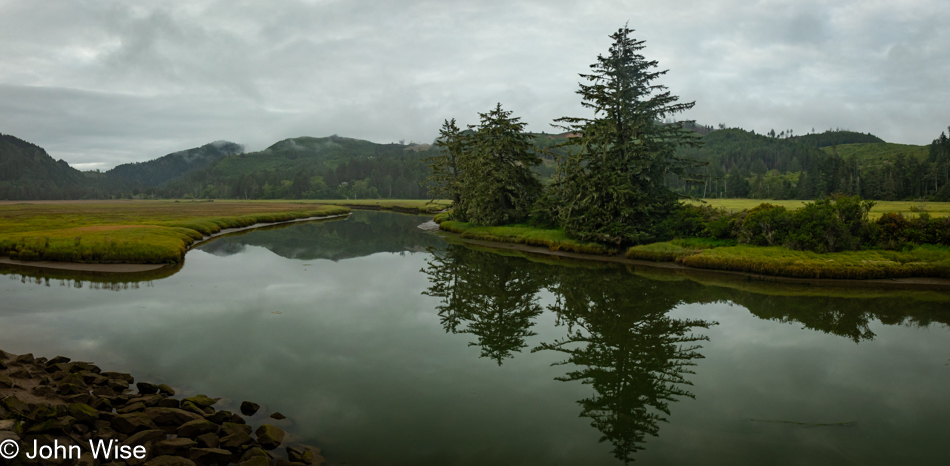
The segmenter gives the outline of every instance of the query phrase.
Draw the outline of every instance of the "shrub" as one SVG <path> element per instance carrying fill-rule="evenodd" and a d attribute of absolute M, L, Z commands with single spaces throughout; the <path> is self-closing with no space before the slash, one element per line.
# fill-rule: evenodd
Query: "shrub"
<path fill-rule="evenodd" d="M 869 240 L 871 235 L 868 219 L 868 212 L 874 204 L 872 201 L 863 201 L 858 197 L 836 195 L 830 198 L 822 199 L 806 204 L 791 215 L 793 226 L 787 240 L 787 246 L 792 249 L 807 250 L 818 252 L 832 252 L 857 249 Z"/>
<path fill-rule="evenodd" d="M 763 203 L 749 211 L 744 217 L 739 225 L 737 236 L 740 243 L 762 246 L 772 246 L 784 243 L 791 227 L 792 216 L 784 207 Z"/>

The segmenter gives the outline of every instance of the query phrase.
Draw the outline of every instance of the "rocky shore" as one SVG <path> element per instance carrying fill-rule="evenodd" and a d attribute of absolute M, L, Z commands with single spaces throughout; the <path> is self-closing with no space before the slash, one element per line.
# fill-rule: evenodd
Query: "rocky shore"
<path fill-rule="evenodd" d="M 168 386 L 135 381 L 131 374 L 103 371 L 93 363 L 72 361 L 67 357 L 35 358 L 32 354 L 16 355 L 0 351 L 0 463 L 9 465 L 120 466 L 224 466 L 232 464 L 246 466 L 303 466 L 324 464 L 318 448 L 283 445 L 286 433 L 274 424 L 285 416 L 275 413 L 256 429 L 247 423 L 244 416 L 254 416 L 261 407 L 251 402 L 241 403 L 240 414 L 213 408 L 218 400 L 204 395 L 182 398 L 175 398 L 175 390 Z"/>

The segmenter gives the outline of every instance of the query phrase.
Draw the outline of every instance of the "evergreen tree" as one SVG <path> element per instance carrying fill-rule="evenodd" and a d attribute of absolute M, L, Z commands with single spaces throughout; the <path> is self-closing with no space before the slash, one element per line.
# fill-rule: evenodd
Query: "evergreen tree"
<path fill-rule="evenodd" d="M 438 139 L 435 144 L 440 150 L 439 154 L 425 159 L 431 171 L 430 175 L 426 181 L 429 196 L 433 199 L 451 199 L 455 207 L 459 207 L 460 197 L 460 187 L 462 176 L 460 161 L 466 149 L 467 142 L 465 136 L 456 125 L 456 119 L 445 120 Z"/>
<path fill-rule="evenodd" d="M 517 222 L 526 219 L 541 190 L 541 184 L 531 169 L 542 162 L 531 144 L 531 138 L 524 130 L 525 124 L 519 118 L 511 116 L 513 112 L 503 110 L 499 102 L 495 109 L 480 115 L 480 125 L 472 127 L 476 131 L 471 137 L 469 148 L 461 153 L 460 167 L 464 175 L 459 185 L 460 207 L 454 210 L 460 219 L 483 225 L 493 226 Z"/>
<path fill-rule="evenodd" d="M 600 55 L 591 67 L 592 73 L 580 75 L 589 83 L 579 85 L 583 106 L 594 111 L 594 118 L 561 117 L 562 128 L 577 135 L 567 143 L 580 149 L 564 160 L 556 188 L 561 198 L 557 206 L 561 222 L 568 234 L 581 239 L 613 244 L 639 243 L 653 238 L 655 226 L 676 207 L 678 196 L 665 186 L 667 175 L 674 174 L 685 180 L 692 181 L 689 169 L 698 165 L 695 161 L 675 156 L 677 145 L 696 145 L 696 136 L 683 129 L 683 123 L 663 124 L 663 119 L 692 108 L 694 103 L 677 103 L 678 97 L 653 82 L 667 71 L 656 71 L 657 62 L 648 60 L 640 53 L 645 43 L 630 37 L 632 30 L 625 26 L 610 37 L 614 40 L 607 56 Z"/>

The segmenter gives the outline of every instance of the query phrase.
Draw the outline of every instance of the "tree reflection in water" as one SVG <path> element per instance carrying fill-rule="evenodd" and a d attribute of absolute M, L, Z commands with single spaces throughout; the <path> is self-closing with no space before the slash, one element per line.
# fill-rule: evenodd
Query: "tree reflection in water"
<path fill-rule="evenodd" d="M 716 322 L 690 319 L 675 319 L 666 314 L 681 302 L 682 290 L 672 290 L 674 284 L 633 277 L 621 270 L 613 269 L 592 273 L 575 273 L 569 270 L 557 275 L 552 286 L 557 301 L 549 308 L 557 314 L 558 324 L 566 327 L 567 336 L 550 343 L 543 343 L 531 351 L 551 350 L 564 353 L 567 359 L 558 363 L 573 366 L 560 381 L 580 381 L 593 387 L 592 397 L 580 400 L 581 415 L 592 419 L 592 425 L 602 433 L 601 441 L 609 441 L 617 458 L 626 462 L 632 461 L 635 453 L 643 448 L 647 435 L 658 436 L 660 421 L 670 414 L 669 404 L 679 397 L 695 397 L 683 386 L 692 385 L 685 376 L 693 373 L 694 360 L 703 357 L 698 351 L 701 347 L 698 343 L 709 338 L 692 332 L 693 328 L 708 328 Z"/>
<path fill-rule="evenodd" d="M 451 246 L 446 249 L 434 250 L 423 272 L 429 276 L 430 286 L 423 294 L 441 298 L 441 303 L 436 307 L 443 326 L 447 332 L 475 335 L 478 340 L 468 345 L 481 347 L 481 357 L 491 358 L 501 365 L 504 359 L 509 358 L 526 347 L 525 338 L 536 335 L 531 329 L 535 319 L 542 311 L 536 294 L 544 287 L 543 276 L 538 265 L 519 259 L 471 250 L 456 246 Z"/>
<path fill-rule="evenodd" d="M 557 299 L 549 309 L 557 314 L 557 324 L 566 329 L 566 336 L 549 343 L 542 343 L 531 351 L 556 351 L 566 354 L 566 360 L 555 364 L 571 366 L 571 370 L 557 381 L 580 381 L 593 387 L 593 395 L 580 401 L 581 415 L 592 419 L 592 425 L 602 433 L 602 441 L 610 441 L 616 458 L 630 462 L 648 435 L 658 436 L 660 421 L 670 414 L 669 405 L 680 397 L 694 397 L 683 386 L 692 384 L 684 377 L 692 372 L 693 360 L 702 357 L 698 343 L 708 337 L 692 334 L 693 327 L 706 328 L 716 323 L 699 320 L 670 318 L 667 313 L 681 302 L 687 288 L 704 288 L 681 283 L 659 282 L 633 276 L 620 269 L 592 270 L 547 266 L 515 258 L 452 246 L 435 252 L 423 272 L 429 276 L 430 286 L 424 294 L 442 299 L 437 308 L 446 332 L 476 335 L 481 355 L 501 363 L 526 347 L 525 339 L 536 334 L 530 330 L 541 311 L 537 295 L 542 288 L 550 289 Z"/>

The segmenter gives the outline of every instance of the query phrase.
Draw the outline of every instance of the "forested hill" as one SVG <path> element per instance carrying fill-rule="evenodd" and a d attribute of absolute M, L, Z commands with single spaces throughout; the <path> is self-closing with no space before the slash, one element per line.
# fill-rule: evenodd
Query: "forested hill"
<path fill-rule="evenodd" d="M 229 156 L 220 160 L 203 170 L 199 170 L 148 193 L 163 197 L 210 197 L 255 199 L 262 198 L 316 198 L 320 199 L 345 198 L 424 198 L 426 194 L 420 183 L 428 177 L 429 169 L 423 159 L 433 154 L 430 144 L 379 144 L 367 141 L 337 136 L 319 138 L 303 137 L 282 140 L 262 151 Z"/>
<path fill-rule="evenodd" d="M 918 146 L 886 143 L 876 136 L 846 131 L 833 131 L 796 137 L 782 137 L 758 134 L 740 129 L 719 129 L 702 136 L 703 147 L 680 149 L 679 155 L 709 163 L 701 170 L 705 182 L 691 185 L 677 179 L 669 180 L 675 188 L 688 195 L 699 197 L 721 197 L 775 199 L 812 199 L 838 192 L 873 199 L 893 200 L 926 198 L 950 201 L 950 148 L 944 135 L 929 146 Z"/>
<path fill-rule="evenodd" d="M 177 152 L 145 162 L 133 163 L 119 165 L 105 173 L 106 177 L 116 183 L 116 187 L 128 190 L 136 188 L 142 189 L 155 187 L 193 171 L 207 167 L 213 163 L 227 156 L 242 153 L 244 149 L 241 145 L 226 141 L 217 141 L 200 147 Z"/>
<path fill-rule="evenodd" d="M 86 190 L 83 173 L 69 166 L 64 160 L 56 161 L 40 147 L 10 135 L 0 134 L 0 199 L 68 199 L 82 197 Z"/>

